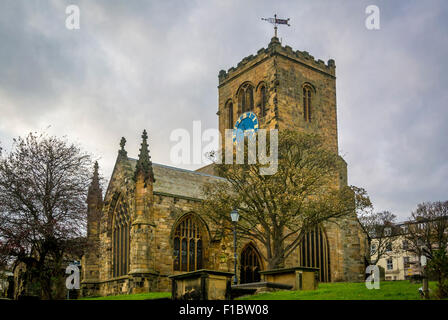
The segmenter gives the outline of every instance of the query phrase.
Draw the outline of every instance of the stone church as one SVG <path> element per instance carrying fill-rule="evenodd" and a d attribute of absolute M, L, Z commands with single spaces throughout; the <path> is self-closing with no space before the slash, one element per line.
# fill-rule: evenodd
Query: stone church
<path fill-rule="evenodd" d="M 171 284 L 169 276 L 195 270 L 206 269 L 233 272 L 234 265 L 232 235 L 219 233 L 217 227 L 195 212 L 195 207 L 203 198 L 202 189 L 204 184 L 222 179 L 214 174 L 213 164 L 194 171 L 153 163 L 149 154 L 148 137 L 144 130 L 138 159 L 129 158 L 125 149 L 126 140 L 122 138 L 114 169 L 104 197 L 98 181 L 98 167 L 97 163 L 88 195 L 88 237 L 90 244 L 82 262 L 82 295 L 102 295 L 136 293 L 151 291 L 169 291 Z M 282 45 L 277 37 L 273 37 L 267 47 L 259 50 L 256 55 L 250 55 L 228 70 L 219 72 L 219 104 L 217 112 L 220 132 L 224 137 L 224 129 L 233 128 L 236 119 L 244 112 L 251 111 L 256 114 L 261 128 L 281 130 L 285 128 L 317 132 L 324 136 L 331 149 L 338 154 L 335 60 L 330 59 L 327 63 L 317 60 L 306 51 L 294 51 L 291 47 Z M 320 281 L 357 281 L 363 279 L 364 255 L 366 248 L 366 239 L 359 226 L 355 214 L 340 220 L 338 224 L 327 223 L 308 233 L 295 252 L 288 257 L 285 267 L 301 266 L 318 267 Z M 266 263 L 262 257 L 263 248 L 254 241 L 237 241 L 237 270 L 240 283 L 254 282 L 260 279 L 259 271 L 266 270 Z M 347 165 L 341 157 L 341 170 L 334 184 L 341 186 L 347 185 Z"/>

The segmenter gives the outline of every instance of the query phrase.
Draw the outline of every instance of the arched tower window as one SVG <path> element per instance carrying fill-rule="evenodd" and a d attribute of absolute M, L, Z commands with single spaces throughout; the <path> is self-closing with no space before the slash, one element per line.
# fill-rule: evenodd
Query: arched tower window
<path fill-rule="evenodd" d="M 246 83 L 241 86 L 239 90 L 238 95 L 239 113 L 243 113 L 248 111 L 252 111 L 254 106 L 254 98 L 253 93 L 254 89 L 252 85 L 250 83 Z"/>
<path fill-rule="evenodd" d="M 189 214 L 180 220 L 175 228 L 173 242 L 173 271 L 195 271 L 203 268 L 204 254 L 204 225 L 194 214 Z"/>
<path fill-rule="evenodd" d="M 129 268 L 130 260 L 129 262 L 130 240 L 130 221 L 129 216 L 128 209 L 125 203 L 120 199 L 115 207 L 113 219 L 112 240 L 113 266 L 113 277 L 117 277 L 125 275 L 129 272 Z"/>
<path fill-rule="evenodd" d="M 266 86 L 264 85 L 262 85 L 259 90 L 260 92 L 260 115 L 261 117 L 265 117 L 267 110 L 267 93 Z"/>
<path fill-rule="evenodd" d="M 232 129 L 234 125 L 233 110 L 233 104 L 230 100 L 227 104 L 227 118 L 228 126 L 226 126 L 230 129 Z"/>
<path fill-rule="evenodd" d="M 303 88 L 303 112 L 304 120 L 311 123 L 312 106 L 313 91 L 311 86 L 306 84 Z"/>
<path fill-rule="evenodd" d="M 316 227 L 316 228 L 306 233 L 301 242 L 299 246 L 299 266 L 320 268 L 319 277 L 319 281 L 323 282 L 327 282 L 331 281 L 330 272 L 329 245 L 326 237 L 324 232 L 321 227 Z"/>

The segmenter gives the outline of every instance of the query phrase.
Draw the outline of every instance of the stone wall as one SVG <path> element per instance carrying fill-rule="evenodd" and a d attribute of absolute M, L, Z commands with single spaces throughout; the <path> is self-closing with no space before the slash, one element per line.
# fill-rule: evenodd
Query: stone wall
<path fill-rule="evenodd" d="M 282 55 L 275 56 L 275 61 L 277 68 L 278 89 L 279 129 L 294 129 L 317 133 L 323 136 L 326 144 L 336 153 L 338 152 L 337 129 L 336 98 L 336 85 L 335 78 L 332 74 L 319 71 L 288 56 Z M 306 84 L 310 85 L 314 90 L 312 97 L 311 112 L 311 121 L 305 121 L 303 113 L 303 86 Z"/>

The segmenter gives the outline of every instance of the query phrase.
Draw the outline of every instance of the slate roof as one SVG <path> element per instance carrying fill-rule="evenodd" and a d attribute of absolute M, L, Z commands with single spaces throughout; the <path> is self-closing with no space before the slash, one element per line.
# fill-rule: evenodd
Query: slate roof
<path fill-rule="evenodd" d="M 154 163 L 152 164 L 155 178 L 154 189 L 154 193 L 174 195 L 188 198 L 199 199 L 203 199 L 202 188 L 206 183 L 216 181 L 225 181 L 224 178 L 200 172 L 173 167 L 161 164 Z M 133 169 L 136 167 L 137 160 L 132 158 L 128 158 L 129 162 Z"/>

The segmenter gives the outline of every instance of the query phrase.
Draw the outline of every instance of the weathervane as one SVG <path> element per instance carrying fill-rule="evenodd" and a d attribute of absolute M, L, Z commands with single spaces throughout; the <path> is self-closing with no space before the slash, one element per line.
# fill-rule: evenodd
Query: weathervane
<path fill-rule="evenodd" d="M 284 24 L 288 26 L 290 26 L 289 21 L 291 19 L 278 19 L 276 14 L 275 13 L 274 18 L 260 18 L 264 21 L 268 21 L 270 23 L 274 24 L 275 37 L 277 37 L 277 25 L 280 24 Z"/>

